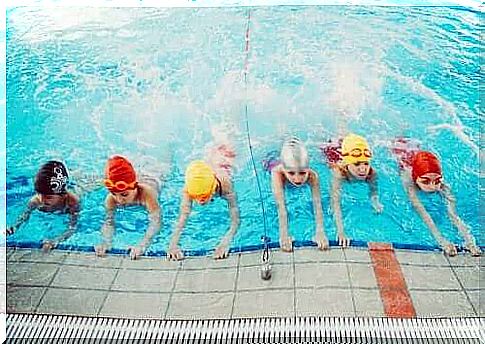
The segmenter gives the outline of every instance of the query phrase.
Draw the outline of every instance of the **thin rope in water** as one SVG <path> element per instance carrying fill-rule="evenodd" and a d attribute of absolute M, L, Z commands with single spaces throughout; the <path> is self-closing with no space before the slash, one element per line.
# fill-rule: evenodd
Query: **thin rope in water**
<path fill-rule="evenodd" d="M 246 100 L 245 107 L 245 114 L 246 130 L 251 160 L 257 183 L 258 192 L 262 210 L 263 216 L 264 238 L 263 237 L 264 253 L 264 259 L 267 260 L 268 258 L 268 249 L 269 251 L 268 243 L 269 239 L 267 234 L 267 230 L 266 215 L 264 203 L 262 195 L 262 190 L 257 170 L 252 147 L 249 124 L 248 113 L 248 93 L 247 95 L 248 88 L 247 81 L 248 69 L 250 34 L 251 10 L 248 10 L 247 15 L 247 27 L 245 37 L 245 56 L 244 69 L 245 99 Z"/>

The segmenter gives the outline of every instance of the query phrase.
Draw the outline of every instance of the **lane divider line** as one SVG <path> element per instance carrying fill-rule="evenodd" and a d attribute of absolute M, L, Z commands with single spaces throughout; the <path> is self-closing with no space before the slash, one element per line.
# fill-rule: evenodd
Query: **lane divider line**
<path fill-rule="evenodd" d="M 385 243 L 374 243 L 368 243 L 369 252 L 384 308 L 386 316 L 396 318 L 412 318 L 416 317 L 416 312 L 403 274 L 399 263 L 396 257 L 392 245 Z"/>

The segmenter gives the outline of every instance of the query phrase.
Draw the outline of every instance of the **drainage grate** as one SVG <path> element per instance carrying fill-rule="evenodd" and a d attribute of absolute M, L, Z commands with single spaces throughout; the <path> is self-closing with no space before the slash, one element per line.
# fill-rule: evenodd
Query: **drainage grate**
<path fill-rule="evenodd" d="M 349 343 L 485 343 L 485 318 L 458 318 L 420 319 L 314 317 L 290 318 L 265 318 L 218 320 L 158 320 L 95 318 L 75 316 L 20 314 L 7 314 L 7 343 L 32 343 L 32 339 L 38 339 L 35 343 L 100 343 L 125 342 L 154 343 L 287 343 L 294 342 Z"/>

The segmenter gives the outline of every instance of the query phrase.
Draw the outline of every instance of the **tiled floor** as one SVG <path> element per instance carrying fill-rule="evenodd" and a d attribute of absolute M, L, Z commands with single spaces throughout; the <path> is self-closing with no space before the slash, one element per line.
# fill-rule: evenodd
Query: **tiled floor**
<path fill-rule="evenodd" d="M 7 250 L 7 309 L 11 312 L 53 313 L 146 318 L 190 319 L 197 318 L 226 318 L 317 315 L 346 316 L 385 316 L 371 260 L 367 250 L 333 248 L 325 253 L 311 248 L 297 250 L 290 254 L 277 251 L 272 252 L 272 279 L 264 282 L 260 277 L 260 253 L 234 254 L 225 260 L 215 261 L 209 257 L 192 258 L 179 262 L 170 262 L 160 258 L 146 258 L 136 261 L 120 256 L 96 257 L 92 254 L 58 251 L 45 254 L 37 250 Z M 463 256 L 448 258 L 438 253 L 422 253 L 406 251 L 396 251 L 417 315 L 426 317 L 447 316 L 483 316 L 485 312 L 484 298 L 485 288 L 483 269 L 480 259 Z"/>

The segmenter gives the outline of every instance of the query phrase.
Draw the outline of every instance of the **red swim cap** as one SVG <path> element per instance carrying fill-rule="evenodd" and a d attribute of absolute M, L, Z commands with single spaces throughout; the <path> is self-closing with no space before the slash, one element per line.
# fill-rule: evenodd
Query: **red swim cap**
<path fill-rule="evenodd" d="M 107 163 L 105 172 L 106 174 L 106 179 L 110 180 L 114 183 L 121 181 L 126 182 L 124 183 L 130 184 L 136 182 L 137 178 L 136 177 L 136 173 L 131 163 L 125 158 L 119 155 L 115 155 L 110 158 Z"/>
<path fill-rule="evenodd" d="M 427 173 L 435 173 L 440 175 L 442 174 L 441 169 L 440 163 L 438 159 L 435 155 L 430 152 L 424 151 L 418 151 L 414 156 L 412 162 L 412 177 L 415 182 L 418 177 L 420 177 Z"/>

